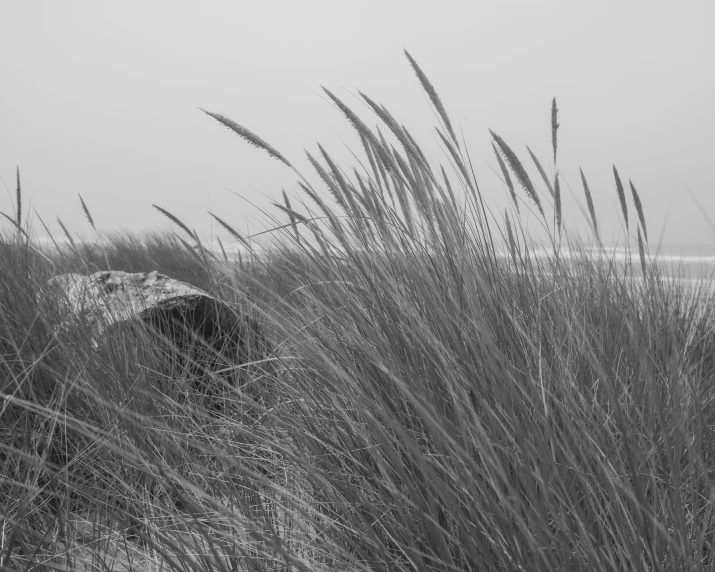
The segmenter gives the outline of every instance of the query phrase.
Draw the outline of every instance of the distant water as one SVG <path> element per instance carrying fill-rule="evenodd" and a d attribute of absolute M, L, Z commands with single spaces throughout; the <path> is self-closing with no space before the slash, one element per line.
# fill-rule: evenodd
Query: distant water
<path fill-rule="evenodd" d="M 647 254 L 647 258 L 651 264 L 656 264 L 664 274 L 678 279 L 686 283 L 712 283 L 715 277 L 715 244 L 711 245 L 690 245 L 662 246 L 658 249 L 654 245 Z M 630 252 L 624 247 L 612 248 L 605 247 L 605 252 L 615 260 L 625 263 L 630 258 L 634 266 L 640 267 L 640 260 L 637 245 L 633 245 Z"/>
<path fill-rule="evenodd" d="M 681 283 L 693 285 L 706 284 L 711 291 L 715 292 L 715 240 L 712 244 L 674 245 L 651 246 L 648 256 L 650 263 L 657 264 L 664 274 L 676 279 Z M 630 261 L 635 274 L 640 273 L 640 261 L 637 244 L 632 244 L 630 250 L 622 246 L 604 246 L 601 251 L 594 247 L 585 247 L 592 257 L 625 265 Z M 245 258 L 248 254 L 245 248 L 234 241 L 225 241 L 223 245 L 228 259 L 238 261 L 239 253 Z M 34 242 L 43 249 L 55 249 L 54 244 L 49 238 L 39 237 Z M 536 257 L 547 257 L 553 255 L 551 248 L 531 251 Z M 224 256 L 216 241 L 209 247 L 220 257 Z M 59 247 L 66 245 L 67 239 L 54 237 Z M 561 256 L 566 259 L 574 257 L 565 249 L 561 251 Z M 266 252 L 257 245 L 256 253 Z"/>

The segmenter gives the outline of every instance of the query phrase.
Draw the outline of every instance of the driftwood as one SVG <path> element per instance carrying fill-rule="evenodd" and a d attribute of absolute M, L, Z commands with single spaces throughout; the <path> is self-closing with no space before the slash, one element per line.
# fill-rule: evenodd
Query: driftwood
<path fill-rule="evenodd" d="M 137 323 L 150 333 L 170 365 L 171 375 L 189 378 L 196 393 L 207 399 L 212 409 L 222 408 L 218 403 L 227 397 L 225 389 L 244 385 L 249 379 L 253 382 L 263 369 L 262 365 L 269 356 L 270 350 L 258 322 L 224 302 L 199 289 L 156 272 L 146 273 L 129 273 L 118 271 L 105 271 L 86 276 L 75 274 L 62 275 L 50 279 L 45 297 L 52 299 L 61 316 L 57 331 L 72 329 L 78 323 L 88 330 L 94 347 L 101 345 L 108 329 L 124 323 Z"/>

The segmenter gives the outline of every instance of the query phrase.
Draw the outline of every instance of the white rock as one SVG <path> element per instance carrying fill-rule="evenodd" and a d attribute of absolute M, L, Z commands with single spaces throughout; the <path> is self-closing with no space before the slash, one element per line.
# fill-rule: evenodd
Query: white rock
<path fill-rule="evenodd" d="M 59 325 L 60 330 L 79 319 L 91 328 L 92 338 L 95 343 L 100 339 L 103 331 L 114 323 L 143 317 L 143 313 L 162 306 L 173 300 L 177 302 L 182 300 L 194 304 L 201 298 L 216 300 L 208 294 L 193 286 L 170 278 L 155 271 L 148 273 L 129 273 L 121 271 L 101 271 L 88 276 L 77 274 L 67 274 L 54 277 L 48 281 L 48 289 L 43 295 L 53 297 L 65 317 Z"/>

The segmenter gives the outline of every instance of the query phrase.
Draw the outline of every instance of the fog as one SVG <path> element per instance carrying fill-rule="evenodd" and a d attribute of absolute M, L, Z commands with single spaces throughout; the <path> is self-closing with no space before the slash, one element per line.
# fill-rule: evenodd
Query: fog
<path fill-rule="evenodd" d="M 402 50 L 407 49 L 433 82 L 457 130 L 463 134 L 479 184 L 490 207 L 503 211 L 509 196 L 499 178 L 488 129 L 493 129 L 527 161 L 526 144 L 546 163 L 550 163 L 550 104 L 555 96 L 560 109 L 559 168 L 567 184 L 563 204 L 567 225 L 578 231 L 588 227 L 577 201 L 583 202 L 579 166 L 589 179 L 598 218 L 607 240 L 617 240 L 619 208 L 611 171 L 614 163 L 625 181 L 631 179 L 641 195 L 652 243 L 662 235 L 666 244 L 713 246 L 715 235 L 706 218 L 715 219 L 715 110 L 715 34 L 715 3 L 708 1 L 511 1 L 489 2 L 368 1 L 178 2 L 2 1 L 0 5 L 0 177 L 0 211 L 13 216 L 16 166 L 20 167 L 26 212 L 37 211 L 53 233 L 61 233 L 56 216 L 77 235 L 94 238 L 77 198 L 81 193 L 102 233 L 172 228 L 152 204 L 168 209 L 205 237 L 223 235 L 207 213 L 210 209 L 248 235 L 268 228 L 283 187 L 297 202 L 296 174 L 239 138 L 200 111 L 199 107 L 226 115 L 261 136 L 311 178 L 304 150 L 315 151 L 318 140 L 344 165 L 357 164 L 348 149 L 359 152 L 359 140 L 320 89 L 324 85 L 360 113 L 371 126 L 378 122 L 357 99 L 358 89 L 384 104 L 407 126 L 435 163 L 447 161 L 433 134 L 436 119 Z"/>

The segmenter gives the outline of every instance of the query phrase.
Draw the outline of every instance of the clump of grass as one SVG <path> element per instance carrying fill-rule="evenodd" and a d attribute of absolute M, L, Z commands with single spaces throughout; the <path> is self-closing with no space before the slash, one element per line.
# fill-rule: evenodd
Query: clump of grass
<path fill-rule="evenodd" d="M 492 218 L 434 88 L 409 54 L 408 58 L 449 136 L 440 135 L 455 169 L 436 178 L 423 152 L 391 113 L 367 97 L 368 107 L 401 143 L 398 150 L 339 99 L 325 91 L 355 129 L 367 158 L 362 170 L 341 169 L 324 148 L 311 160 L 321 186 L 301 177 L 297 187 L 310 200 L 277 203 L 279 241 L 272 253 L 215 289 L 243 300 L 267 327 L 275 352 L 251 363 L 246 384 L 228 392 L 227 415 L 212 415 L 191 398 L 192 371 L 170 360 L 141 328 L 115 331 L 97 353 L 90 351 L 84 328 L 52 337 L 52 312 L 38 307 L 31 295 L 18 305 L 22 285 L 14 273 L 4 275 L 3 305 L 14 313 L 4 320 L 2 363 L 16 384 L 3 390 L 2 428 L 39 427 L 46 441 L 74 445 L 51 462 L 28 444 L 2 447 L 5 495 L 1 509 L 24 562 L 62 551 L 52 532 L 80 509 L 103 515 L 159 566 L 185 569 L 384 570 L 698 570 L 715 566 L 715 523 L 710 507 L 715 409 L 711 380 L 715 369 L 712 303 L 701 290 L 693 295 L 645 262 L 645 222 L 632 187 L 640 224 L 636 231 L 644 281 L 602 249 L 595 256 L 561 225 L 557 168 L 553 182 L 556 235 L 570 256 L 544 256 L 517 217 Z M 504 181 L 514 176 L 544 217 L 543 206 L 523 165 L 503 140 L 491 132 Z M 160 250 L 112 243 L 118 259 L 151 260 Z M 197 264 L 178 239 L 162 243 L 166 256 L 189 268 Z M 225 117 L 231 130 L 290 166 L 269 144 Z M 44 507 L 38 489 L 56 504 L 33 522 L 24 507 Z M 596 240 L 598 231 L 591 193 L 581 170 L 588 211 Z M 626 194 L 614 167 L 617 191 L 627 229 Z M 552 145 L 556 164 L 556 101 L 552 103 Z M 183 221 L 159 209 L 199 243 Z M 249 240 L 213 215 L 236 240 Z M 35 322 L 43 326 L 46 337 L 28 335 Z M 323 199 L 327 190 L 336 206 Z"/>
<path fill-rule="evenodd" d="M 397 153 L 368 132 L 350 109 L 340 108 L 360 130 L 362 142 L 381 142 L 373 157 L 391 156 L 386 170 L 372 169 L 384 187 L 402 190 L 398 209 L 372 195 L 384 209 L 376 213 L 365 199 L 347 207 L 346 197 L 362 193 L 360 181 L 322 179 L 349 216 L 343 219 L 318 200 L 315 188 L 302 186 L 329 220 L 325 226 L 310 226 L 313 236 L 299 248 L 312 265 L 293 269 L 299 281 L 322 286 L 304 288 L 303 307 L 317 307 L 321 319 L 301 345 L 308 366 L 291 372 L 301 395 L 320 395 L 327 388 L 334 407 L 320 407 L 327 417 L 293 429 L 308 452 L 320 452 L 310 470 L 329 518 L 344 524 L 332 533 L 336 542 L 354 547 L 363 562 L 429 569 L 667 569 L 698 566 L 713 557 L 703 556 L 701 539 L 712 536 L 712 523 L 689 526 L 686 513 L 702 509 L 704 500 L 682 505 L 682 470 L 699 483 L 700 473 L 681 458 L 657 461 L 650 455 L 665 436 L 680 432 L 689 422 L 681 406 L 652 397 L 658 392 L 675 390 L 669 370 L 708 371 L 709 367 L 674 329 L 662 330 L 675 316 L 686 325 L 695 302 L 672 293 L 661 280 L 640 288 L 610 260 L 594 260 L 569 241 L 574 263 L 560 266 L 517 252 L 509 217 L 505 224 L 513 265 L 503 264 L 484 234 L 464 225 L 454 202 L 441 200 L 449 194 L 415 162 L 410 173 L 404 170 Z M 495 144 L 543 216 L 543 209 L 527 173 L 510 148 L 492 131 Z M 598 229 L 591 194 L 581 172 L 594 233 Z M 465 181 L 463 190 L 475 200 L 467 209 L 479 209 L 479 198 Z M 627 225 L 625 197 L 614 168 L 624 219 Z M 552 109 L 553 150 L 556 160 L 556 107 Z M 656 351 L 652 345 L 682 348 L 686 353 Z M 559 201 L 554 193 L 557 232 L 561 230 Z M 320 244 L 321 257 L 307 245 Z M 378 112 L 389 128 L 393 120 Z"/>

